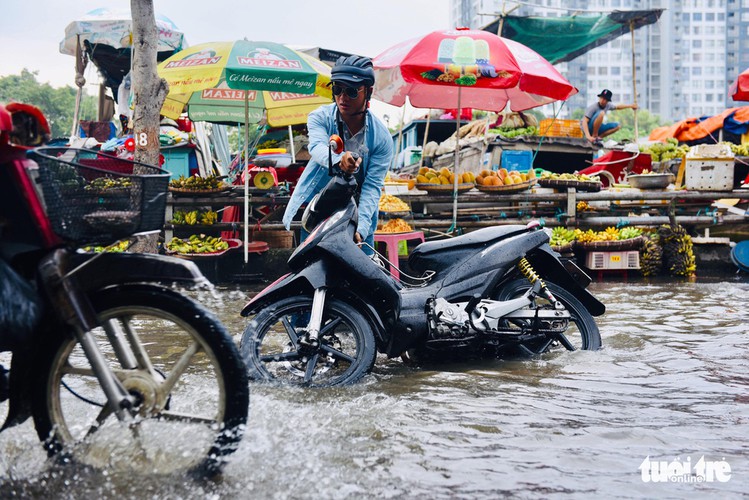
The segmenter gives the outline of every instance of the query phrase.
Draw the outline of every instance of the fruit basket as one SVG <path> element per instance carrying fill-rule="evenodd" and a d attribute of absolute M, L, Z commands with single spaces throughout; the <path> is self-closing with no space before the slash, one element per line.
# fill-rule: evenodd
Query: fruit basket
<path fill-rule="evenodd" d="M 453 193 L 455 187 L 451 184 L 442 184 L 420 183 L 416 183 L 416 189 L 422 190 L 427 192 L 430 194 L 441 194 L 448 195 Z M 471 183 L 462 183 L 457 186 L 458 193 L 464 193 L 469 191 L 475 187 L 475 184 Z"/>
<path fill-rule="evenodd" d="M 480 192 L 510 194 L 524 191 L 529 189 L 536 183 L 536 179 L 528 179 L 530 180 L 519 183 L 506 185 L 485 185 L 477 184 L 476 187 Z"/>
<path fill-rule="evenodd" d="M 225 255 L 225 254 L 242 246 L 242 241 L 238 239 L 220 239 L 227 244 L 227 248 L 223 248 L 219 250 L 202 252 L 194 252 L 184 251 L 184 252 L 169 250 L 167 247 L 166 253 L 170 255 L 192 259 L 213 258 Z"/>
<path fill-rule="evenodd" d="M 169 191 L 178 196 L 193 196 L 208 195 L 222 193 L 232 190 L 232 186 L 227 185 L 222 187 L 207 189 L 201 189 L 179 188 L 170 186 Z"/>
<path fill-rule="evenodd" d="M 602 183 L 598 181 L 587 181 L 568 179 L 550 179 L 542 178 L 538 180 L 538 184 L 542 187 L 556 188 L 557 189 L 565 190 L 572 187 L 579 191 L 596 192 L 601 191 Z"/>
<path fill-rule="evenodd" d="M 603 241 L 581 242 L 575 241 L 574 247 L 583 250 L 617 251 L 628 250 L 636 250 L 640 248 L 644 242 L 644 236 L 638 236 L 630 239 Z"/>

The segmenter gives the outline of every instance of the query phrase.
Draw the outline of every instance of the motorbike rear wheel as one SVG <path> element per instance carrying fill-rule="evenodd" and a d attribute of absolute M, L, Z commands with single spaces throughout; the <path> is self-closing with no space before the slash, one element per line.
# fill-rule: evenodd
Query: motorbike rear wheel
<path fill-rule="evenodd" d="M 116 376 L 136 401 L 131 418 L 121 422 L 109 408 L 106 398 L 78 341 L 71 335 L 59 335 L 52 340 L 42 365 L 43 371 L 34 398 L 34 421 L 38 435 L 51 456 L 64 451 L 63 457 L 94 467 L 110 467 L 161 474 L 187 470 L 209 476 L 219 473 L 227 455 L 235 451 L 243 434 L 248 412 L 249 392 L 245 368 L 234 342 L 218 319 L 200 304 L 171 290 L 147 285 L 119 287 L 96 293 L 91 299 L 100 323 L 121 334 L 136 364 L 133 368 L 116 352 L 103 327 L 98 327 L 92 331 L 97 344 Z"/>
<path fill-rule="evenodd" d="M 578 299 L 570 292 L 556 284 L 545 280 L 547 286 L 556 299 L 560 301 L 571 316 L 568 327 L 564 334 L 567 339 L 575 349 L 590 350 L 598 350 L 601 346 L 601 339 L 599 330 L 593 317 Z M 533 285 L 526 279 L 517 279 L 503 286 L 496 294 L 495 299 L 500 300 L 506 300 L 523 296 Z M 540 295 L 536 300 L 536 304 L 542 308 L 550 308 L 554 307 Z M 553 344 L 546 349 L 549 350 L 557 344 Z"/>
<path fill-rule="evenodd" d="M 330 299 L 326 302 L 319 339 L 319 348 L 305 347 L 299 340 L 306 330 L 312 306 L 312 299 L 308 297 L 290 297 L 268 305 L 254 317 L 243 333 L 240 349 L 248 368 L 249 377 L 254 380 L 265 381 L 274 381 L 287 384 L 320 387 L 347 385 L 357 381 L 372 369 L 375 359 L 376 351 L 374 334 L 366 318 L 353 307 L 340 300 Z"/>

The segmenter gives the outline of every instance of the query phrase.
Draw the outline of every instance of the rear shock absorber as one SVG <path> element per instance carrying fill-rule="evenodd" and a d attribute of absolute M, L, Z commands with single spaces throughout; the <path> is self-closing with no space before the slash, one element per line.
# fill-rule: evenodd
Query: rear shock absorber
<path fill-rule="evenodd" d="M 554 296 L 544 282 L 536 272 L 525 256 L 518 263 L 518 268 L 523 275 L 531 284 L 535 284 L 537 281 L 540 283 L 541 291 L 546 298 L 553 304 L 555 309 L 563 309 L 564 307 Z"/>

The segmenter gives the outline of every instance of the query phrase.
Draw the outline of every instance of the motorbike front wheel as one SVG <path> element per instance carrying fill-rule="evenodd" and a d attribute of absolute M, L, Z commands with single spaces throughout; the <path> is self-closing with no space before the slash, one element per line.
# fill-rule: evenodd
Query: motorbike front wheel
<path fill-rule="evenodd" d="M 256 315 L 244 331 L 240 344 L 240 349 L 248 368 L 250 379 L 320 387 L 345 385 L 356 382 L 372 368 L 376 353 L 374 334 L 366 318 L 349 304 L 335 299 L 329 299 L 325 305 L 318 346 L 310 346 L 300 341 L 305 334 L 312 307 L 312 298 L 297 296 L 283 299 L 267 306 Z"/>
<path fill-rule="evenodd" d="M 91 331 L 97 344 L 115 375 L 136 401 L 130 416 L 122 421 L 113 412 L 79 342 L 71 335 L 58 335 L 50 344 L 34 400 L 34 420 L 38 434 L 51 456 L 63 450 L 76 462 L 102 468 L 111 467 L 162 474 L 183 470 L 212 475 L 219 472 L 227 455 L 235 451 L 242 436 L 248 413 L 249 393 L 245 368 L 235 344 L 219 320 L 200 304 L 171 290 L 147 285 L 116 287 L 96 294 L 91 299 L 101 326 Z M 121 338 L 120 348 L 111 340 L 113 336 Z"/>
<path fill-rule="evenodd" d="M 573 349 L 596 350 L 601 347 L 601 339 L 599 330 L 591 314 L 573 294 L 555 283 L 545 281 L 546 285 L 557 300 L 561 302 L 570 315 L 570 319 L 563 334 Z M 507 300 L 519 297 L 525 294 L 532 286 L 527 279 L 519 279 L 510 282 L 499 290 L 495 297 L 499 300 Z M 553 305 L 540 295 L 536 299 L 536 308 L 553 309 Z M 524 329 L 522 328 L 532 329 L 532 324 L 519 324 L 506 321 L 502 326 L 509 328 Z M 547 350 L 560 344 L 555 342 L 547 346 Z"/>

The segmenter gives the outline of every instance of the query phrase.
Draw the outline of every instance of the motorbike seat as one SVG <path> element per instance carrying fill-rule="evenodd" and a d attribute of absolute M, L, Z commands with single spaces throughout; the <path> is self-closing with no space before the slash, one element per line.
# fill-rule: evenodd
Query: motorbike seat
<path fill-rule="evenodd" d="M 412 255 L 420 256 L 467 246 L 484 246 L 497 240 L 527 231 L 526 226 L 522 225 L 506 225 L 484 228 L 453 238 L 436 241 L 425 242 L 419 245 L 412 251 Z"/>

